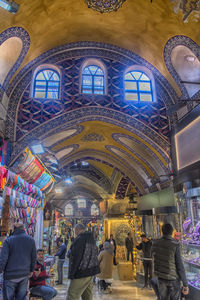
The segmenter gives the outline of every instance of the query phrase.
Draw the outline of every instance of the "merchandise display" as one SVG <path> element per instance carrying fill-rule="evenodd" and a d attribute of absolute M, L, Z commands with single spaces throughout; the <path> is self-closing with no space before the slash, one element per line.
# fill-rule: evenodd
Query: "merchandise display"
<path fill-rule="evenodd" d="M 190 286 L 190 295 L 192 300 L 200 298 L 200 204 L 199 189 L 195 188 L 193 189 L 189 189 L 185 192 L 180 192 L 176 195 L 178 200 L 179 206 L 179 210 L 183 218 L 182 225 L 182 237 L 181 241 L 182 251 L 182 256 L 186 272 L 187 279 Z"/>

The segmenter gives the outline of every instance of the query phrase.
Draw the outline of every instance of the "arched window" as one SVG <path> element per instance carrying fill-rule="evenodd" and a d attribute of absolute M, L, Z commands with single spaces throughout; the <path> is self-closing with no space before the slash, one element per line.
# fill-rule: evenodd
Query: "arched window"
<path fill-rule="evenodd" d="M 86 208 L 86 200 L 84 199 L 78 199 L 77 202 L 78 208 Z"/>
<path fill-rule="evenodd" d="M 153 94 L 152 82 L 150 78 L 142 71 L 137 70 L 133 70 L 125 74 L 125 99 L 131 101 L 139 101 L 152 102 L 154 101 Z"/>
<path fill-rule="evenodd" d="M 91 209 L 91 215 L 94 216 L 99 215 L 99 208 L 95 205 L 97 204 L 92 204 Z"/>
<path fill-rule="evenodd" d="M 105 94 L 105 75 L 103 70 L 97 65 L 87 65 L 87 66 L 83 68 L 82 75 L 81 92 L 87 94 Z"/>
<path fill-rule="evenodd" d="M 43 99 L 59 99 L 60 89 L 60 77 L 57 71 L 56 71 L 52 69 L 44 69 L 37 72 L 34 79 L 33 92 L 33 96 L 34 98 Z"/>
<path fill-rule="evenodd" d="M 65 214 L 66 216 L 70 216 L 73 215 L 73 206 L 71 204 L 67 204 L 65 207 Z"/>

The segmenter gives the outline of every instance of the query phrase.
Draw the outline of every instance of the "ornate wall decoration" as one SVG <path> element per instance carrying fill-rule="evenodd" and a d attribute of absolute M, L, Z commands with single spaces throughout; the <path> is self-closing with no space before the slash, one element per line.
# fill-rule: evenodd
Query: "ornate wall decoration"
<path fill-rule="evenodd" d="M 131 231 L 131 227 L 128 225 L 124 224 L 120 224 L 116 229 L 115 233 L 116 241 L 117 245 L 122 246 L 125 244 L 125 240 L 127 236 L 127 234 Z"/>
<path fill-rule="evenodd" d="M 176 14 L 178 14 L 180 10 L 181 11 L 183 15 L 183 22 L 188 22 L 189 20 L 189 19 L 197 22 L 199 20 L 200 14 L 200 0 L 171 0 L 171 1 L 173 4 L 173 9 Z"/>
<path fill-rule="evenodd" d="M 117 11 L 123 4 L 126 0 L 85 0 L 88 5 L 88 7 L 93 9 L 101 13 L 105 13 L 105 12 L 109 13 L 110 12 Z"/>
<path fill-rule="evenodd" d="M 101 142 L 105 140 L 105 138 L 103 137 L 104 136 L 96 133 L 90 133 L 88 134 L 84 136 L 83 136 L 81 140 L 85 142 L 92 142 L 96 141 Z"/>
<path fill-rule="evenodd" d="M 126 176 L 123 176 L 120 181 L 117 188 L 116 193 L 116 199 L 124 199 L 126 195 L 127 190 L 130 183 L 130 179 Z"/>

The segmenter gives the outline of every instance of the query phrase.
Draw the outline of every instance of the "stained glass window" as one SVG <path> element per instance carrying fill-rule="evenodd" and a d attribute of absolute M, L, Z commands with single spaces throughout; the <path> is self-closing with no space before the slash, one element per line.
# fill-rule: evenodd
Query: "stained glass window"
<path fill-rule="evenodd" d="M 58 73 L 54 70 L 49 69 L 45 69 L 45 70 L 40 71 L 36 74 L 34 82 L 33 95 L 34 98 L 43 99 L 59 99 L 60 85 L 60 77 Z"/>
<path fill-rule="evenodd" d="M 84 68 L 82 74 L 82 93 L 91 94 L 104 94 L 105 92 L 105 78 L 103 70 L 98 66 L 95 65 L 91 65 Z"/>
<path fill-rule="evenodd" d="M 153 96 L 152 83 L 150 79 L 144 72 L 138 71 L 131 71 L 125 74 L 125 99 L 131 101 L 138 101 L 153 102 Z"/>

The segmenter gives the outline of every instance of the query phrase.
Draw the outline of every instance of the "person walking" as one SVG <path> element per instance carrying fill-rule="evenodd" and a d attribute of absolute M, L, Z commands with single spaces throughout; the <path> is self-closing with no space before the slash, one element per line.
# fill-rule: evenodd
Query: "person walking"
<path fill-rule="evenodd" d="M 97 276 L 100 280 L 100 286 L 103 291 L 106 291 L 107 288 L 106 279 L 112 279 L 113 265 L 113 259 L 114 253 L 112 244 L 109 243 L 111 242 L 105 242 L 104 245 L 103 249 L 98 256 L 98 260 L 100 264 L 100 274 L 97 275 Z"/>
<path fill-rule="evenodd" d="M 172 238 L 173 228 L 171 224 L 164 224 L 162 228 L 163 237 L 157 240 L 153 241 L 152 249 L 152 253 L 154 261 L 154 272 L 158 279 L 159 300 L 177 300 L 180 298 L 181 288 L 180 284 L 182 281 L 183 285 L 182 291 L 183 295 L 187 295 L 189 292 L 188 283 L 186 277 L 184 266 L 181 258 L 180 247 L 179 242 Z"/>
<path fill-rule="evenodd" d="M 47 274 L 46 269 L 46 264 L 44 261 L 44 250 L 42 249 L 38 249 L 37 252 L 37 260 L 32 277 L 30 279 L 30 290 L 33 295 L 42 297 L 43 300 L 50 300 L 54 298 L 57 294 L 57 291 L 52 287 L 46 284 L 46 279 L 51 277 L 52 275 Z"/>
<path fill-rule="evenodd" d="M 29 276 L 32 276 L 36 260 L 36 249 L 35 242 L 33 238 L 25 234 L 24 225 L 21 223 L 16 223 L 14 226 L 14 230 L 13 235 L 7 238 L 4 243 L 2 251 L 0 257 L 0 273 L 4 272 L 3 273 L 4 280 L 3 285 L 3 300 L 24 300 L 26 299 L 28 283 Z"/>
<path fill-rule="evenodd" d="M 125 244 L 127 251 L 127 261 L 129 261 L 130 253 L 131 255 L 131 260 L 133 264 L 133 237 L 132 239 L 130 231 L 127 235 L 127 236 L 125 240 Z"/>
<path fill-rule="evenodd" d="M 148 287 L 151 288 L 152 270 L 152 254 L 151 256 L 152 241 L 147 238 L 145 234 L 141 234 L 142 242 L 138 245 L 135 247 L 139 250 L 142 250 L 143 254 L 143 264 L 145 276 L 145 281 L 143 289 Z"/>
<path fill-rule="evenodd" d="M 113 254 L 114 252 L 113 259 L 113 264 L 116 265 L 117 265 L 116 260 L 116 242 L 114 238 L 113 239 L 113 234 L 111 234 L 110 237 L 109 241 L 110 243 L 113 247 Z"/>
<path fill-rule="evenodd" d="M 75 231 L 76 237 L 73 243 L 70 248 L 69 254 L 69 269 L 68 278 L 70 279 L 70 283 L 68 291 L 67 300 L 80 300 L 81 296 L 83 300 L 92 300 L 93 298 L 92 294 L 93 282 L 93 276 L 100 273 L 99 263 L 97 258 L 98 250 L 92 233 L 85 231 L 85 226 L 79 222 L 75 227 Z"/>
<path fill-rule="evenodd" d="M 60 239 L 58 243 L 59 249 L 57 253 L 56 252 L 55 256 L 58 256 L 57 270 L 58 274 L 58 278 L 57 285 L 59 285 L 63 284 L 63 265 L 65 261 L 66 250 L 67 250 L 66 246 L 62 239 Z"/>

